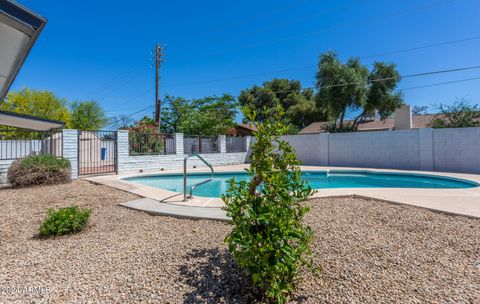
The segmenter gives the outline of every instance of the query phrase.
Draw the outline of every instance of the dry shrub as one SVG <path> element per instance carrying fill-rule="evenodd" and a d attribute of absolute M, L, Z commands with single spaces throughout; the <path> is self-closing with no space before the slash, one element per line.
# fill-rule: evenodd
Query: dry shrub
<path fill-rule="evenodd" d="M 18 160 L 12 163 L 8 171 L 8 180 L 13 187 L 27 187 L 37 185 L 47 185 L 67 183 L 71 181 L 71 166 L 68 160 L 61 158 L 57 158 L 50 155 L 43 154 L 39 155 L 33 155 L 21 160 Z"/>

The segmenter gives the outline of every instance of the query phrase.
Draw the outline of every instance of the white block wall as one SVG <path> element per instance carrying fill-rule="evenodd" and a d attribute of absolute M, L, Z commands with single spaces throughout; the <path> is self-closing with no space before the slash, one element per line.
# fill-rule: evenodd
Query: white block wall
<path fill-rule="evenodd" d="M 8 169 L 14 160 L 0 160 L 0 186 L 9 184 L 8 183 L 7 174 L 8 173 Z"/>
<path fill-rule="evenodd" d="M 390 131 L 388 132 L 370 132 L 338 133 L 329 135 L 329 164 L 332 166 L 343 166 L 385 168 L 416 169 L 419 167 L 419 157 L 418 134 L 416 131 Z"/>
<path fill-rule="evenodd" d="M 480 174 L 480 128 L 463 128 L 459 129 L 426 129 L 394 131 L 365 132 L 284 136 L 283 138 L 291 143 L 296 150 L 298 158 L 306 165 L 337 166 L 365 167 L 453 172 L 476 173 Z M 183 145 L 183 134 L 175 134 L 176 144 L 176 155 L 129 156 L 128 145 L 128 131 L 118 131 L 118 173 L 175 169 L 182 169 L 184 156 Z M 77 130 L 63 130 L 63 157 L 70 160 L 72 167 L 72 178 L 78 178 L 78 135 Z M 205 159 L 214 166 L 240 164 L 248 162 L 249 148 L 248 152 L 238 153 L 223 153 L 201 154 Z M 13 160 L 0 160 L 0 185 L 7 183 L 7 171 Z M 224 135 L 219 137 L 221 151 L 226 152 L 226 143 Z M 197 159 L 189 159 L 189 166 L 205 166 Z M 246 137 L 247 148 L 254 141 L 254 138 Z"/>
<path fill-rule="evenodd" d="M 345 167 L 364 167 L 435 171 L 473 173 L 480 173 L 480 128 L 442 129 L 431 129 L 427 128 L 411 130 L 343 133 L 284 136 L 294 147 L 300 160 L 306 165 L 336 166 Z"/>
<path fill-rule="evenodd" d="M 64 129 L 63 132 L 63 145 L 62 143 L 63 151 L 63 158 L 70 160 L 71 165 L 72 179 L 76 179 L 78 176 L 78 130 Z"/>
<path fill-rule="evenodd" d="M 118 131 L 118 163 L 119 173 L 131 172 L 167 170 L 183 168 L 184 153 L 183 148 L 183 134 L 175 133 L 176 143 L 176 155 L 156 155 L 130 156 L 128 149 L 128 131 Z M 247 152 L 239 153 L 226 153 L 226 141 L 225 136 L 219 136 L 219 140 L 221 153 L 200 154 L 208 162 L 214 166 L 244 164 L 247 160 Z M 188 163 L 190 168 L 194 166 L 201 167 L 206 167 L 199 159 L 189 158 Z M 247 138 L 247 142 L 249 142 L 250 138 Z"/>
<path fill-rule="evenodd" d="M 311 165 L 328 164 L 329 133 L 325 133 L 323 134 L 315 134 L 295 135 L 291 135 L 283 136 L 282 139 L 287 141 L 296 148 L 297 157 L 302 160 L 304 165 Z"/>
<path fill-rule="evenodd" d="M 433 129 L 433 149 L 434 169 L 438 171 L 465 172 L 480 173 L 480 128 L 454 128 L 450 129 Z"/>

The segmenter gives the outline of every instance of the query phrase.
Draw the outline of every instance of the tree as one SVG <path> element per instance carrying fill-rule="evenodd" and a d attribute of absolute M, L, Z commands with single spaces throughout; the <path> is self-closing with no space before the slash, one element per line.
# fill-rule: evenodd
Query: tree
<path fill-rule="evenodd" d="M 107 124 L 108 120 L 105 114 L 103 109 L 99 103 L 95 101 L 85 101 L 83 102 L 73 102 L 71 108 L 72 113 L 71 126 L 73 129 L 86 130 L 98 130 L 103 128 Z"/>
<path fill-rule="evenodd" d="M 265 111 L 265 121 L 256 124 L 255 142 L 252 146 L 251 164 L 248 170 L 250 181 L 230 180 L 227 192 L 222 198 L 225 202 L 227 214 L 232 218 L 233 229 L 225 240 L 235 260 L 250 278 L 252 283 L 261 290 L 268 303 L 285 303 L 289 295 L 295 291 L 298 277 L 304 265 L 313 270 L 310 245 L 313 235 L 313 230 L 303 224 L 303 218 L 310 209 L 302 204 L 313 192 L 312 188 L 301 178 L 300 163 L 291 144 L 279 138 L 286 133 L 288 127 L 284 120 L 282 106 Z M 256 121 L 255 117 L 247 109 L 246 116 L 252 121 Z"/>
<path fill-rule="evenodd" d="M 361 63 L 358 58 L 350 58 L 345 64 L 339 61 L 335 52 L 331 51 L 321 55 L 318 68 L 316 85 L 319 90 L 316 97 L 317 107 L 328 113 L 331 117 L 335 118 L 335 123 L 333 127 L 344 130 L 349 129 L 356 130 L 360 122 L 366 117 L 376 112 L 384 119 L 393 114 L 395 110 L 403 104 L 403 99 L 401 93 L 395 92 L 400 76 L 394 64 L 389 64 L 382 62 L 374 62 L 372 72 Z M 348 111 L 356 112 L 360 113 L 353 119 L 347 123 L 345 119 Z"/>
<path fill-rule="evenodd" d="M 299 80 L 280 79 L 272 79 L 274 80 L 264 82 L 262 86 L 256 86 L 242 91 L 239 97 L 240 106 L 247 107 L 250 111 L 254 111 L 258 114 L 254 117 L 259 123 L 266 119 L 270 109 L 275 108 L 278 103 L 281 107 L 282 111 L 286 111 L 286 117 L 290 123 L 299 128 L 303 128 L 311 123 L 315 121 L 322 120 L 326 118 L 323 112 L 318 110 L 314 102 L 314 95 L 312 89 L 303 89 Z M 249 118 L 244 118 L 246 123 Z"/>
<path fill-rule="evenodd" d="M 225 134 L 226 130 L 234 126 L 237 112 L 236 102 L 234 97 L 227 94 L 220 96 L 211 96 L 199 99 L 189 100 L 167 96 L 165 99 L 167 102 L 162 112 L 162 124 L 161 126 L 162 132 L 169 133 L 179 132 L 191 135 L 203 135 L 212 136 L 221 134 Z"/>
<path fill-rule="evenodd" d="M 129 128 L 129 150 L 132 155 L 136 155 L 153 154 L 163 153 L 164 149 L 164 135 L 160 132 L 159 128 L 155 124 L 155 120 L 145 115 L 142 119 Z"/>
<path fill-rule="evenodd" d="M 412 114 L 413 116 L 424 115 L 428 113 L 429 106 L 419 106 L 415 105 L 412 110 Z"/>
<path fill-rule="evenodd" d="M 444 105 L 442 104 L 438 106 L 438 113 L 432 121 L 429 126 L 435 128 L 453 128 L 476 127 L 480 127 L 480 108 L 477 104 L 473 105 L 468 101 L 464 98 L 458 99 L 451 105 Z"/>
<path fill-rule="evenodd" d="M 133 120 L 130 115 L 125 114 L 121 114 L 118 116 L 116 116 L 112 118 L 112 125 L 117 129 L 127 129 L 132 126 Z"/>
<path fill-rule="evenodd" d="M 182 118 L 188 116 L 188 114 L 193 112 L 193 109 L 189 101 L 182 97 L 175 97 L 168 95 L 163 99 L 163 105 L 161 114 L 161 131 L 167 134 L 171 134 L 179 132 L 180 125 L 182 121 Z"/>
<path fill-rule="evenodd" d="M 65 122 L 67 127 L 70 127 L 71 119 L 71 115 L 67 107 L 67 100 L 57 97 L 54 93 L 49 91 L 33 90 L 26 88 L 17 92 L 11 92 L 7 95 L 7 99 L 0 105 L 0 109 L 17 113 L 35 116 L 42 118 L 61 121 Z"/>

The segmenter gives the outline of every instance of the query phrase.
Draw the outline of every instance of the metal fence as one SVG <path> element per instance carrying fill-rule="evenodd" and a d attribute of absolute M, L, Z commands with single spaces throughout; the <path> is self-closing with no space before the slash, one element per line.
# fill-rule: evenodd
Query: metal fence
<path fill-rule="evenodd" d="M 136 155 L 168 155 L 176 153 L 175 136 L 171 134 L 156 134 L 136 132 L 129 132 L 129 155 L 135 156 Z"/>
<path fill-rule="evenodd" d="M 228 153 L 245 152 L 247 151 L 246 142 L 246 138 L 244 137 L 235 137 L 227 136 L 226 139 L 226 152 Z"/>
<path fill-rule="evenodd" d="M 9 129 L 7 130 L 0 130 L 0 159 L 3 160 L 19 159 L 27 157 L 31 155 L 44 154 L 49 154 L 58 157 L 62 157 L 62 147 L 63 137 L 61 131 L 38 131 L 18 129 L 17 130 Z"/>
<path fill-rule="evenodd" d="M 79 175 L 86 175 L 106 173 L 113 173 L 117 172 L 117 131 L 86 131 L 80 130 L 78 133 L 78 171 Z"/>
<path fill-rule="evenodd" d="M 217 136 L 212 137 L 204 136 L 184 136 L 184 154 L 199 153 L 220 153 L 219 141 Z"/>

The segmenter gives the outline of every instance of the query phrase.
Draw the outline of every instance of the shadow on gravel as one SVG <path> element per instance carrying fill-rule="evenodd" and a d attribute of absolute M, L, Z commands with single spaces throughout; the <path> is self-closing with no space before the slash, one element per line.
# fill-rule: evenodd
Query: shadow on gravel
<path fill-rule="evenodd" d="M 226 250 L 221 250 L 217 248 L 205 250 L 193 250 L 187 253 L 185 257 L 188 262 L 180 267 L 181 280 L 194 289 L 192 291 L 185 294 L 184 303 L 247 303 L 254 303 L 255 293 L 248 280 L 236 265 L 230 253 Z"/>

